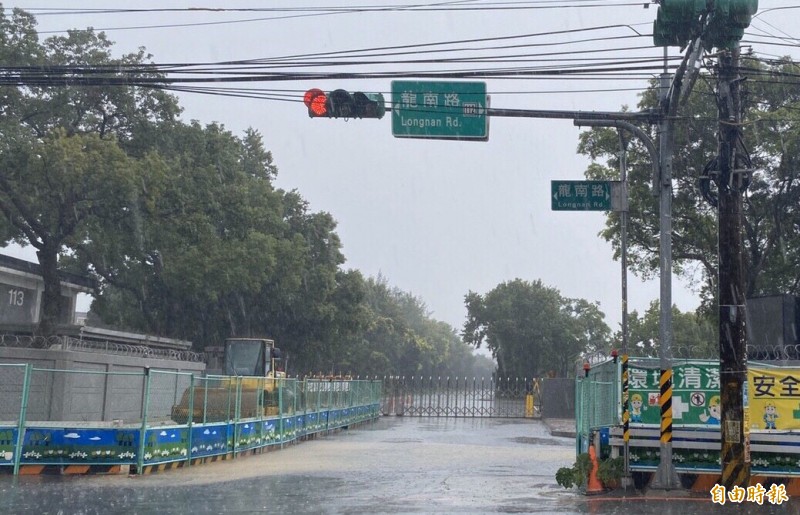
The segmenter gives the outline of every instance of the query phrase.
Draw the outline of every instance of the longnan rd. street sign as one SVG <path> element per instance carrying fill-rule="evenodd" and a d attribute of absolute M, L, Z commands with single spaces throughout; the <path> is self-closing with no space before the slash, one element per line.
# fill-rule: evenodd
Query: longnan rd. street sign
<path fill-rule="evenodd" d="M 392 132 L 395 137 L 435 139 L 476 140 L 488 140 L 488 119 L 486 115 L 487 104 L 486 85 L 482 82 L 446 82 L 392 81 Z"/>
<path fill-rule="evenodd" d="M 553 180 L 551 184 L 551 208 L 555 211 L 620 211 L 622 204 L 621 183 L 617 181 L 569 181 Z"/>

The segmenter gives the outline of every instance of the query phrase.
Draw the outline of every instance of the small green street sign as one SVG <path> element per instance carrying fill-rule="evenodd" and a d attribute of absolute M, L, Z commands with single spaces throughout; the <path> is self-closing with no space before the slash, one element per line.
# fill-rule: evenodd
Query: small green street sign
<path fill-rule="evenodd" d="M 619 181 L 551 181 L 551 208 L 555 211 L 620 211 L 621 185 Z"/>
<path fill-rule="evenodd" d="M 409 138 L 469 140 L 488 141 L 488 127 L 486 86 L 484 82 L 434 82 L 412 81 L 392 81 L 392 132 L 395 137 Z"/>

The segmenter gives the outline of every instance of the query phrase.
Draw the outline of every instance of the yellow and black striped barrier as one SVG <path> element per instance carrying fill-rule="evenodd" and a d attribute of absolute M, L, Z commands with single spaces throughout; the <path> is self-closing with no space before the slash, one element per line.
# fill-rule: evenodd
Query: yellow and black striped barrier
<path fill-rule="evenodd" d="M 672 369 L 660 370 L 660 395 L 661 417 L 661 427 L 660 440 L 662 444 L 667 444 L 671 443 L 672 439 L 673 422 L 672 417 Z"/>
<path fill-rule="evenodd" d="M 623 432 L 623 438 L 624 442 L 629 442 L 630 436 L 630 429 L 629 424 L 630 420 L 629 405 L 629 383 L 628 360 L 628 355 L 623 353 L 621 362 L 622 372 L 622 410 Z"/>

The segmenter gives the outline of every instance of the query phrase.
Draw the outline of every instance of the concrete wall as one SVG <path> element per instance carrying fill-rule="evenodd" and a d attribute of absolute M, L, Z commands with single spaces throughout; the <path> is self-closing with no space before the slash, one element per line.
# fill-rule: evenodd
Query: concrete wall
<path fill-rule="evenodd" d="M 116 420 L 127 422 L 141 420 L 143 401 L 145 367 L 151 368 L 151 382 L 148 415 L 149 419 L 169 418 L 170 408 L 177 403 L 189 383 L 189 377 L 174 372 L 201 374 L 205 371 L 205 363 L 135 357 L 100 353 L 8 347 L 0 347 L 0 364 L 31 364 L 34 369 L 30 379 L 30 390 L 26 421 L 97 421 L 110 422 Z M 0 389 L 5 399 L 0 401 L 0 421 L 17 420 L 23 384 L 20 368 L 0 367 Z"/>

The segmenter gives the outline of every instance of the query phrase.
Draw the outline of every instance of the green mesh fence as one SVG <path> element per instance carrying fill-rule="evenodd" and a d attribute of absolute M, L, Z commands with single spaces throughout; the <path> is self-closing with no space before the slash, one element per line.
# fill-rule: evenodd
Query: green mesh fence
<path fill-rule="evenodd" d="M 134 371 L 58 370 L 15 364 L 0 364 L 0 466 L 19 474 L 21 467 L 32 465 L 58 468 L 71 465 L 129 465 L 140 471 L 147 466 L 244 451 L 274 444 L 281 444 L 311 433 L 344 427 L 380 417 L 381 380 L 301 380 L 289 378 L 198 376 L 192 373 L 152 369 Z"/>
<path fill-rule="evenodd" d="M 576 423 L 578 435 L 577 443 L 579 452 L 585 452 L 591 433 L 595 429 L 619 424 L 621 420 L 621 398 L 619 374 L 619 365 L 612 360 L 592 365 L 587 377 L 579 377 L 576 381 Z"/>
<path fill-rule="evenodd" d="M 38 423 L 74 421 L 111 424 L 134 423 L 141 421 L 144 384 L 142 372 L 108 372 L 96 370 L 64 370 L 40 368 L 31 368 L 29 381 L 26 392 L 27 398 L 26 423 Z M 15 385 L 10 385 L 11 392 L 21 388 L 22 381 Z M 156 412 L 168 419 L 170 410 L 166 407 L 166 413 Z"/>
<path fill-rule="evenodd" d="M 0 364 L 0 402 L 0 425 L 4 426 L 17 424 L 20 419 L 20 415 L 23 404 L 25 365 L 5 364 Z"/>

